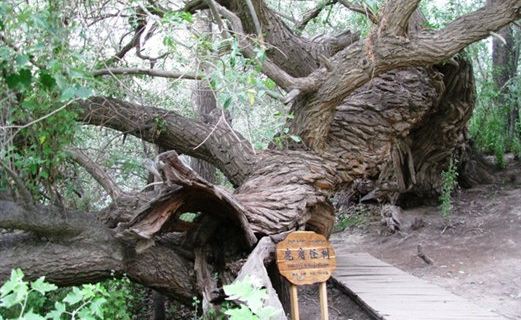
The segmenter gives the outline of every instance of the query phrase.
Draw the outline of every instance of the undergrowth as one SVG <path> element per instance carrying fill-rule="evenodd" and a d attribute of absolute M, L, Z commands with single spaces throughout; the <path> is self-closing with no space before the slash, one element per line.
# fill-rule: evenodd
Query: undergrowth
<path fill-rule="evenodd" d="M 441 173 L 442 179 L 442 188 L 440 198 L 440 206 L 442 217 L 446 220 L 450 219 L 453 207 L 452 202 L 452 194 L 455 189 L 457 185 L 457 179 L 458 175 L 457 168 L 457 163 L 452 158 L 449 163 L 449 167 Z"/>
<path fill-rule="evenodd" d="M 59 288 L 53 284 L 46 282 L 43 276 L 31 282 L 25 280 L 23 272 L 19 269 L 13 269 L 10 277 L 0 288 L 0 320 L 14 319 L 35 320 L 51 319 L 55 320 L 68 319 L 100 319 L 131 320 L 130 310 L 134 301 L 131 290 L 130 282 L 127 278 L 110 280 L 94 284 L 88 284 L 77 287 Z"/>
<path fill-rule="evenodd" d="M 521 125 L 519 120 L 516 121 L 513 132 L 509 133 L 508 124 L 513 108 L 517 108 L 521 94 L 521 86 L 515 81 L 511 81 L 508 92 L 500 97 L 500 93 L 494 85 L 490 83 L 484 83 L 480 86 L 477 103 L 472 116 L 469 122 L 469 132 L 476 145 L 480 151 L 489 154 L 494 155 L 496 159 L 496 164 L 498 168 L 505 168 L 505 163 L 504 154 L 510 152 L 519 158 L 521 155 Z M 517 119 L 519 119 L 519 111 L 517 111 Z"/>

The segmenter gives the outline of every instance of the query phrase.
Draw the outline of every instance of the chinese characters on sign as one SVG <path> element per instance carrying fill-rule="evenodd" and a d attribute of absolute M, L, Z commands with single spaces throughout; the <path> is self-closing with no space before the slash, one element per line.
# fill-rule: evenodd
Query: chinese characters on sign
<path fill-rule="evenodd" d="M 281 242 L 277 246 L 277 263 L 280 273 L 292 283 L 296 285 L 301 285 L 310 284 L 327 281 L 334 270 L 336 263 L 336 257 L 333 248 L 324 236 L 311 232 L 301 231 L 297 231 L 290 234 Z"/>

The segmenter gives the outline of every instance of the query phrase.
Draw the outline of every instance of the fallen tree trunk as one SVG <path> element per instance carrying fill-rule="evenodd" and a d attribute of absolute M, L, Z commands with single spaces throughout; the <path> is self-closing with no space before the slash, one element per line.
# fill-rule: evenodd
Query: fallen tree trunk
<path fill-rule="evenodd" d="M 21 268 L 28 279 L 34 279 L 42 275 L 48 280 L 62 286 L 76 285 L 98 281 L 125 274 L 131 279 L 189 304 L 197 291 L 193 283 L 192 268 L 193 262 L 181 252 L 175 250 L 175 244 L 158 245 L 138 255 L 133 248 L 116 238 L 114 232 L 99 222 L 94 213 L 68 212 L 59 208 L 39 207 L 27 209 L 11 201 L 0 200 L 0 228 L 9 230 L 0 236 L 0 283 L 8 278 L 11 270 L 15 268 Z M 45 220 L 45 224 L 39 223 Z"/>

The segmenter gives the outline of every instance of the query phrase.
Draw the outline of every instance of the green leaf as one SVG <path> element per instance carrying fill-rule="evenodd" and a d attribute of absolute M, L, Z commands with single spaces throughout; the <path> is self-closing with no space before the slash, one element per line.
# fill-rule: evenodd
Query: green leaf
<path fill-rule="evenodd" d="M 264 85 L 265 85 L 267 89 L 272 90 L 276 88 L 276 84 L 272 79 L 268 78 L 264 80 Z"/>
<path fill-rule="evenodd" d="M 303 140 L 297 135 L 289 135 L 289 136 L 294 142 L 299 143 Z"/>
<path fill-rule="evenodd" d="M 67 87 L 64 91 L 63 89 L 60 99 L 61 102 L 65 102 L 70 100 L 75 97 L 76 89 L 73 87 Z"/>
<path fill-rule="evenodd" d="M 103 317 L 103 306 L 107 301 L 108 300 L 102 297 L 100 298 L 98 298 L 92 301 L 89 307 L 91 313 L 101 318 Z"/>
<path fill-rule="evenodd" d="M 238 300 L 243 302 L 254 312 L 263 308 L 263 299 L 267 297 L 267 293 L 266 289 L 260 289 L 261 284 L 252 277 L 248 277 L 243 280 L 236 282 L 226 286 L 222 286 L 227 296 L 228 295 L 230 299 L 234 300 Z"/>
<path fill-rule="evenodd" d="M 79 302 L 83 299 L 83 297 L 82 293 L 78 287 L 74 287 L 72 291 L 63 299 L 63 303 L 64 302 L 70 305 L 73 305 Z"/>
<path fill-rule="evenodd" d="M 24 314 L 22 319 L 27 320 L 45 320 L 45 317 L 39 315 L 34 313 L 32 310 L 28 310 L 30 311 Z"/>
<path fill-rule="evenodd" d="M 78 313 L 78 318 L 84 320 L 96 320 L 96 318 L 90 311 L 90 309 L 86 308 L 82 308 Z"/>
<path fill-rule="evenodd" d="M 29 87 L 31 83 L 32 79 L 32 75 L 30 70 L 28 69 L 22 69 L 17 73 L 8 75 L 5 79 L 7 84 L 10 89 L 16 89 L 21 90 Z"/>
<path fill-rule="evenodd" d="M 224 313 L 230 317 L 230 320 L 255 320 L 260 319 L 260 318 L 254 315 L 249 308 L 248 308 L 243 305 L 242 304 L 239 308 L 235 308 L 226 310 Z"/>
<path fill-rule="evenodd" d="M 0 47 L 0 61 L 7 61 L 9 58 L 10 54 L 10 50 L 6 47 Z"/>
<path fill-rule="evenodd" d="M 64 313 L 57 310 L 53 310 L 49 312 L 48 312 L 46 316 L 46 319 L 59 320 L 61 320 L 61 317 L 63 314 Z"/>
<path fill-rule="evenodd" d="M 190 12 L 181 11 L 183 12 L 179 12 L 179 14 L 182 20 L 183 20 L 189 23 L 192 23 L 193 20 L 192 15 Z"/>
<path fill-rule="evenodd" d="M 60 99 L 60 101 L 65 102 L 74 98 L 76 98 L 85 99 L 93 95 L 92 89 L 89 88 L 84 86 L 70 86 L 65 88 L 62 92 Z"/>
<path fill-rule="evenodd" d="M 280 313 L 280 310 L 276 310 L 276 309 L 270 306 L 266 306 L 256 311 L 256 315 L 261 319 L 272 319 L 272 318 Z"/>
<path fill-rule="evenodd" d="M 44 277 L 40 277 L 35 281 L 31 283 L 31 288 L 44 295 L 48 292 L 53 291 L 57 289 L 56 285 L 45 282 Z"/>
<path fill-rule="evenodd" d="M 5 296 L 1 299 L 0 300 L 0 307 L 9 308 L 10 308 L 22 302 L 23 301 L 20 301 L 15 293 L 12 293 Z"/>
<path fill-rule="evenodd" d="M 63 313 L 64 314 L 66 311 L 66 305 L 61 302 L 55 302 L 55 309 L 48 313 L 47 315 L 47 319 L 58 320 L 60 320 Z"/>
<path fill-rule="evenodd" d="M 229 98 L 228 96 L 223 104 L 223 108 L 225 109 L 229 109 L 228 108 L 230 105 L 232 101 L 232 97 L 230 95 Z"/>
<path fill-rule="evenodd" d="M 15 61 L 18 66 L 23 66 L 29 62 L 29 57 L 27 55 L 23 54 L 20 54 L 16 56 Z"/>
<path fill-rule="evenodd" d="M 64 303 L 57 301 L 56 303 L 55 301 L 54 307 L 55 305 L 55 310 L 56 310 L 63 313 L 64 312 L 66 311 L 66 305 Z"/>
<path fill-rule="evenodd" d="M 248 100 L 251 106 L 253 106 L 255 102 L 257 91 L 253 89 L 248 89 L 247 92 Z"/>
<path fill-rule="evenodd" d="M 46 89 L 51 89 L 55 87 L 56 85 L 56 81 L 49 73 L 44 70 L 43 70 L 39 72 L 39 82 L 42 87 Z"/>
<path fill-rule="evenodd" d="M 12 269 L 10 278 L 0 289 L 0 307 L 9 308 L 24 301 L 26 298 L 29 292 L 27 283 L 23 281 L 23 272 L 19 269 Z"/>
<path fill-rule="evenodd" d="M 91 96 L 92 96 L 93 93 L 91 89 L 87 87 L 81 86 L 76 89 L 75 96 L 81 99 L 85 99 Z"/>
<path fill-rule="evenodd" d="M 4 283 L 0 289 L 0 297 L 2 297 L 6 295 L 16 289 L 16 288 L 23 279 L 24 275 L 22 271 L 19 269 L 13 269 L 11 272 L 10 279 Z"/>

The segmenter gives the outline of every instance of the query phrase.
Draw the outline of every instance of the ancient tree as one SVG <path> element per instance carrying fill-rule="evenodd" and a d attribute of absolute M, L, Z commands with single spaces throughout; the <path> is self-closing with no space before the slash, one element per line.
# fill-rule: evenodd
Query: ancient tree
<path fill-rule="evenodd" d="M 329 199 L 337 190 L 350 190 L 362 196 L 369 194 L 383 202 L 404 203 L 413 198 L 436 196 L 440 188 L 440 175 L 452 157 L 458 158 L 462 178 L 469 184 L 480 181 L 484 173 L 468 142 L 466 124 L 473 109 L 475 96 L 472 67 L 461 51 L 470 44 L 487 37 L 521 16 L 521 0 L 499 1 L 461 17 L 439 30 L 429 28 L 418 8 L 419 0 L 387 1 L 377 13 L 347 0 L 336 3 L 365 16 L 373 25 L 365 39 L 347 30 L 335 37 L 305 38 L 290 28 L 285 20 L 262 0 L 189 1 L 182 10 L 195 13 L 206 9 L 221 33 L 237 37 L 242 55 L 254 56 L 254 41 L 265 48 L 267 55 L 261 71 L 287 93 L 283 98 L 295 116 L 287 121 L 290 133 L 301 138 L 301 142 L 288 141 L 283 149 L 254 150 L 249 142 L 231 129 L 223 111 L 211 119 L 192 119 L 156 106 L 142 105 L 116 98 L 98 96 L 74 102 L 78 121 L 124 132 L 154 144 L 162 151 L 155 160 L 153 169 L 161 185 L 133 194 L 124 193 L 106 172 L 79 152 L 71 151 L 72 156 L 104 187 L 113 200 L 111 205 L 97 213 L 79 212 L 23 201 L 24 197 L 0 200 L 0 228 L 18 231 L 1 235 L 0 279 L 5 279 L 12 268 L 20 267 L 31 277 L 43 275 L 59 285 L 70 285 L 105 279 L 114 271 L 188 304 L 196 294 L 211 302 L 220 295 L 218 288 L 234 279 L 243 266 L 269 261 L 270 247 L 287 231 L 307 229 L 329 236 L 335 220 L 334 209 Z M 203 160 L 221 170 L 236 188 L 230 192 L 204 179 L 179 159 L 180 153 Z M 191 75 L 175 75 L 160 70 L 121 68 L 113 61 L 111 66 L 96 71 L 95 75 L 136 74 L 164 77 L 201 78 L 199 69 Z M 143 19 L 169 10 L 155 1 L 149 1 Z M 143 28 L 137 27 L 129 48 L 139 47 Z M 201 212 L 193 222 L 182 221 L 179 216 L 185 212 Z M 199 109 L 216 101 L 201 94 L 196 103 Z M 311 12 L 295 25 L 302 30 L 315 13 Z M 164 126 L 158 131 L 155 119 L 161 119 Z M 202 83 L 201 90 L 211 90 Z M 217 272 L 218 280 L 210 277 Z"/>

